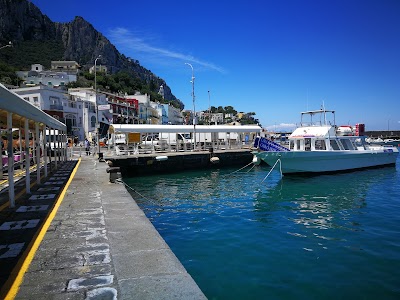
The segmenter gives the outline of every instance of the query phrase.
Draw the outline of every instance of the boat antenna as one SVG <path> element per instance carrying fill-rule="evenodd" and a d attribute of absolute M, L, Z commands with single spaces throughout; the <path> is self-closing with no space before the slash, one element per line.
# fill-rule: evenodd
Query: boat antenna
<path fill-rule="evenodd" d="M 306 106 L 306 111 L 308 111 L 308 87 L 307 89 L 307 93 Z"/>

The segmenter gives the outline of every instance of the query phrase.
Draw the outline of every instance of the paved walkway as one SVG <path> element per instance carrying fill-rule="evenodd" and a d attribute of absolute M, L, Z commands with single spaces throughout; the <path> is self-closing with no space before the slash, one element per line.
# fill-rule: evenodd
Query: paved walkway
<path fill-rule="evenodd" d="M 181 264 L 127 191 L 123 184 L 109 183 L 109 176 L 106 172 L 107 164 L 96 160 L 93 156 L 83 156 L 71 182 L 67 184 L 67 188 L 62 201 L 44 236 L 39 235 L 38 239 L 43 238 L 34 256 L 26 258 L 33 260 L 22 279 L 22 282 L 18 290 L 18 277 L 8 296 L 16 295 L 16 299 L 206 299 L 203 293 Z M 53 176 L 61 176 L 64 174 L 60 173 Z"/>

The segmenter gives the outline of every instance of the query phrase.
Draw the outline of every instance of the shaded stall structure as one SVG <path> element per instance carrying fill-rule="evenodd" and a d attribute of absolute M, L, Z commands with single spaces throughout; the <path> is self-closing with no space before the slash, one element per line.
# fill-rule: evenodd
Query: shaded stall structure
<path fill-rule="evenodd" d="M 138 154 L 146 150 L 150 152 L 168 152 L 205 151 L 238 149 L 251 147 L 255 137 L 259 136 L 262 130 L 261 126 L 255 125 L 171 125 L 126 124 L 111 124 L 109 130 L 110 139 L 108 142 L 109 147 L 112 146 L 116 151 L 116 155 L 129 154 Z"/>
<path fill-rule="evenodd" d="M 0 178 L 3 181 L 3 176 L 7 173 L 9 199 L 9 205 L 11 208 L 15 207 L 15 193 L 14 172 L 17 165 L 25 167 L 26 193 L 30 193 L 30 163 L 31 159 L 37 165 L 36 170 L 36 182 L 40 185 L 41 169 L 43 166 L 44 174 L 47 177 L 47 165 L 53 161 L 57 169 L 57 162 L 66 161 L 66 152 L 62 146 L 66 144 L 66 125 L 44 112 L 4 86 L 0 83 L 0 119 L 1 141 Z M 46 131 L 50 129 L 57 130 L 58 135 L 49 137 L 60 145 L 60 151 L 53 156 L 48 156 L 48 147 Z M 15 139 L 18 139 L 18 143 L 13 143 Z M 19 144 L 17 149 L 16 144 Z"/>

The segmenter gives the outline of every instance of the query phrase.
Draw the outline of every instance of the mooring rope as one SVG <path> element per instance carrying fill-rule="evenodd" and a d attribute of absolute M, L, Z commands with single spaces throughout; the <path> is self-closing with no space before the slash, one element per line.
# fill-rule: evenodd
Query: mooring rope
<path fill-rule="evenodd" d="M 144 199 L 152 203 L 152 204 L 156 204 L 153 200 L 143 195 L 134 189 L 126 183 L 120 178 L 116 179 L 115 181 L 119 183 L 123 183 L 125 186 L 126 187 L 133 191 L 134 192 Z"/>
<path fill-rule="evenodd" d="M 246 172 L 248 173 L 256 166 L 254 163 L 253 166 Z"/>
<path fill-rule="evenodd" d="M 280 170 L 281 178 L 283 177 L 281 167 L 281 161 L 279 158 L 275 163 L 271 169 L 262 181 L 261 183 L 263 183 L 273 170 L 279 161 L 280 166 Z"/>
<path fill-rule="evenodd" d="M 252 164 L 254 163 L 252 162 L 250 162 L 250 163 L 243 167 L 233 172 L 228 174 L 228 176 L 238 172 Z"/>

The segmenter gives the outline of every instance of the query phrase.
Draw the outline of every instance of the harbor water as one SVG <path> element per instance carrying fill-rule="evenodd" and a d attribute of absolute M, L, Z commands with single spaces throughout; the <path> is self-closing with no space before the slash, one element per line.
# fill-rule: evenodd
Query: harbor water
<path fill-rule="evenodd" d="M 279 171 L 274 171 L 263 181 L 270 168 L 265 165 L 245 169 L 239 172 L 234 169 L 203 170 L 158 176 L 136 178 L 124 178 L 134 198 L 204 293 L 210 299 L 400 299 L 400 164 L 399 159 L 396 166 L 339 174 L 310 177 L 280 177 Z"/>

